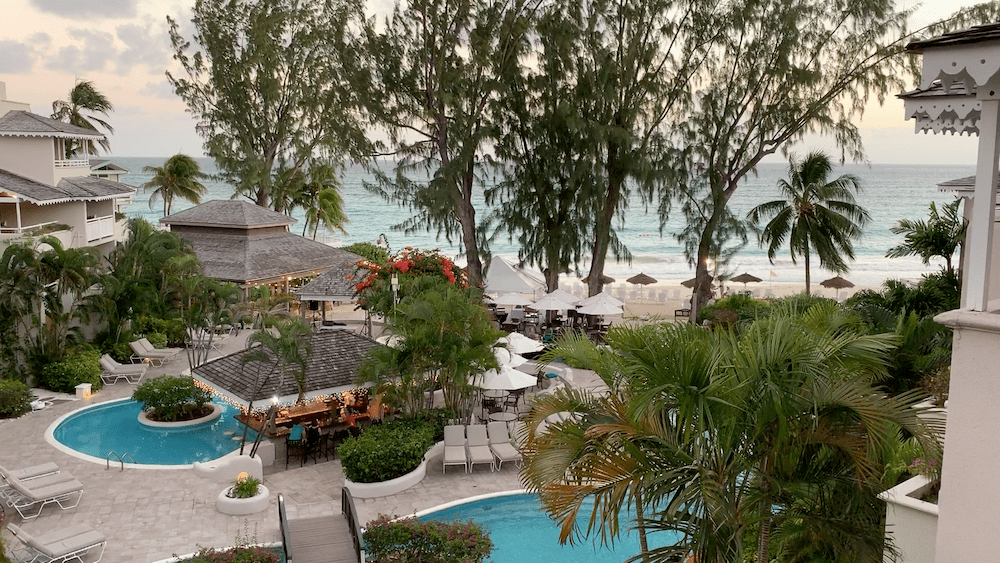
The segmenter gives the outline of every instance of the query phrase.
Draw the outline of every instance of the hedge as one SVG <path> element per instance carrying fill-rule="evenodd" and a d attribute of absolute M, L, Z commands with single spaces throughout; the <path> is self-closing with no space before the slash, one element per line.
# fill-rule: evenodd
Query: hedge
<path fill-rule="evenodd" d="M 189 419 L 199 413 L 206 403 L 211 402 L 211 394 L 196 386 L 192 378 L 188 376 L 164 376 L 142 382 L 133 393 L 132 399 L 142 403 L 142 408 L 144 412 L 154 411 L 156 420 L 168 422 Z"/>
<path fill-rule="evenodd" d="M 357 437 L 348 438 L 337 448 L 346 477 L 354 483 L 368 483 L 383 482 L 402 476 L 415 470 L 421 463 L 425 454 L 434 443 L 434 424 L 412 418 L 392 421 L 383 424 L 370 427 Z"/>
<path fill-rule="evenodd" d="M 39 379 L 39 386 L 54 391 L 66 393 L 74 393 L 77 385 L 84 383 L 91 383 L 93 391 L 99 389 L 102 384 L 100 377 L 102 370 L 100 363 L 100 353 L 93 350 L 85 350 L 68 356 L 60 361 L 49 363 L 43 367 Z"/>
<path fill-rule="evenodd" d="M 369 522 L 364 533 L 366 552 L 372 560 L 382 563 L 483 563 L 492 551 L 493 545 L 487 532 L 473 522 L 456 522 L 422 521 L 412 518 L 397 520 L 393 517 L 381 516 L 376 520 Z"/>
<path fill-rule="evenodd" d="M 30 404 L 33 399 L 30 389 L 25 383 L 10 379 L 0 379 L 0 418 L 16 418 L 30 411 L 31 407 Z"/>

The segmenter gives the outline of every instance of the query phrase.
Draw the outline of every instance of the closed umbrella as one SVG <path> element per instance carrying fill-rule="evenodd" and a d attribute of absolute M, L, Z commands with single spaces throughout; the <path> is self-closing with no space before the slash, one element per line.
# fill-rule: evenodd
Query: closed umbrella
<path fill-rule="evenodd" d="M 578 302 L 577 305 L 579 307 L 597 303 L 606 303 L 617 307 L 621 307 L 625 304 L 604 291 L 598 294 L 587 298 Z"/>
<path fill-rule="evenodd" d="M 643 273 L 639 274 L 631 277 L 626 280 L 628 283 L 646 285 L 656 283 L 656 279 Z"/>
<path fill-rule="evenodd" d="M 620 306 L 615 306 L 608 303 L 603 303 L 599 302 L 583 306 L 577 309 L 577 313 L 588 315 L 620 315 L 624 313 Z"/>
<path fill-rule="evenodd" d="M 531 305 L 532 301 L 517 293 L 506 293 L 500 295 L 491 301 L 498 305 L 511 306 L 524 306 Z"/>

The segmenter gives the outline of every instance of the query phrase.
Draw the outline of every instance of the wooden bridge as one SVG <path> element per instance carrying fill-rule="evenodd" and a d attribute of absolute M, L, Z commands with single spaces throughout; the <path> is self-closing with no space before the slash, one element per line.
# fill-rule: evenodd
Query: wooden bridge
<path fill-rule="evenodd" d="M 278 494 L 279 520 L 286 563 L 362 563 L 362 551 L 360 529 L 353 500 L 348 490 L 342 488 L 342 515 L 293 519 L 287 520 L 283 496 Z"/>

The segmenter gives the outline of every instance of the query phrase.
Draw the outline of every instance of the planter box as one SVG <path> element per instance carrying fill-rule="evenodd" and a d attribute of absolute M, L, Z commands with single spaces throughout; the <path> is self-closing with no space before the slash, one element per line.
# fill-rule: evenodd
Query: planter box
<path fill-rule="evenodd" d="M 269 490 L 262 483 L 259 487 L 257 495 L 251 498 L 244 499 L 236 498 L 231 498 L 227 496 L 229 489 L 228 487 L 221 492 L 217 499 L 217 508 L 221 513 L 229 515 L 246 515 L 256 513 L 264 510 L 268 508 L 270 499 Z"/>
<path fill-rule="evenodd" d="M 894 543 L 900 554 L 899 563 L 934 563 L 935 556 L 938 516 L 938 505 L 918 499 L 935 483 L 924 476 L 918 475 L 880 494 L 879 497 L 886 502 L 886 533 L 891 535 Z"/>
<path fill-rule="evenodd" d="M 429 459 L 442 454 L 444 450 L 443 442 L 439 442 L 429 449 L 424 457 L 424 461 L 412 472 L 392 480 L 378 483 L 355 483 L 345 478 L 345 485 L 355 498 L 378 498 L 397 494 L 412 487 L 421 482 L 426 474 L 427 463 Z"/>

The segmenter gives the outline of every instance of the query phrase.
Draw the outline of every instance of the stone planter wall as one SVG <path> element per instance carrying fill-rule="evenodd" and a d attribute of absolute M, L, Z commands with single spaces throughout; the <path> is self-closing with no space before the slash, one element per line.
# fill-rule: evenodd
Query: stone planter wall
<path fill-rule="evenodd" d="M 147 426 L 161 428 L 178 428 L 197 425 L 215 420 L 221 416 L 222 408 L 218 405 L 211 402 L 206 405 L 212 407 L 213 410 L 211 414 L 197 419 L 187 421 L 175 422 L 162 422 L 151 420 L 147 417 L 146 411 L 141 411 L 138 416 L 139 423 Z"/>
<path fill-rule="evenodd" d="M 424 457 L 424 461 L 412 472 L 392 480 L 378 483 L 355 483 L 347 479 L 344 484 L 355 498 L 378 498 L 397 494 L 414 486 L 423 480 L 426 474 L 428 460 L 443 453 L 444 449 L 443 442 L 439 442 L 429 449 Z"/>
<path fill-rule="evenodd" d="M 886 529 L 900 553 L 900 563 L 934 563 L 936 546 L 938 515 L 938 505 L 920 500 L 919 497 L 934 484 L 926 477 L 918 475 L 878 495 L 886 502 Z"/>

